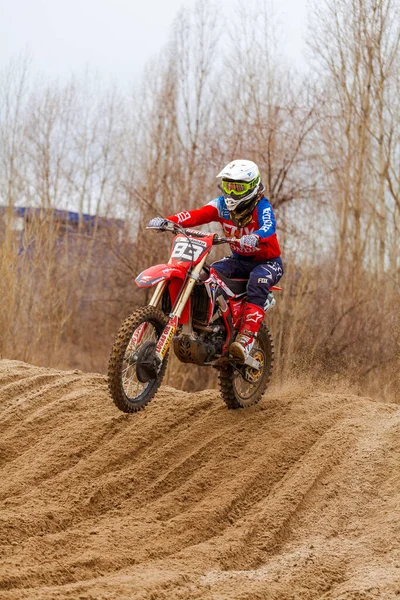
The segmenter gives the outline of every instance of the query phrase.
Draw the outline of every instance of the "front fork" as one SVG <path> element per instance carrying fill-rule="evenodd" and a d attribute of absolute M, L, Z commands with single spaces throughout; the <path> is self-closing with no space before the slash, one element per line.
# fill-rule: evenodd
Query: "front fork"
<path fill-rule="evenodd" d="M 192 270 L 178 300 L 174 309 L 169 316 L 168 322 L 161 335 L 156 347 L 155 354 L 160 364 L 161 364 L 170 346 L 172 340 L 178 328 L 179 320 L 192 292 L 194 285 L 198 280 L 206 259 L 206 254 Z M 159 302 L 166 285 L 166 280 L 158 284 L 151 299 L 150 304 L 156 307 Z M 156 305 L 152 303 L 156 301 Z"/>

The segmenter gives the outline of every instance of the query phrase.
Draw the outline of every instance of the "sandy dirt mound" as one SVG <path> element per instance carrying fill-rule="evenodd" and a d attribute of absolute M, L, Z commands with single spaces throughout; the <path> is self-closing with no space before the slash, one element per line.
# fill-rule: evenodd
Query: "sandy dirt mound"
<path fill-rule="evenodd" d="M 109 400 L 104 376 L 38 368 L 14 361 L 0 361 L 0 453 L 1 477 L 0 550 L 1 556 L 0 599 L 194 599 L 359 600 L 400 598 L 400 411 L 397 406 L 382 404 L 351 395 L 304 391 L 294 387 L 269 392 L 258 406 L 242 411 L 227 411 L 215 390 L 189 395 L 164 386 L 146 410 L 130 416 L 120 413 Z"/>

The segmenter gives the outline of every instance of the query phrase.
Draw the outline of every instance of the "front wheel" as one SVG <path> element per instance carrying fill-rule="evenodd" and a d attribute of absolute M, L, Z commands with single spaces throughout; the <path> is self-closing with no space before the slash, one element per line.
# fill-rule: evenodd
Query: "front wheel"
<path fill-rule="evenodd" d="M 108 383 L 111 396 L 116 406 L 122 411 L 128 413 L 136 412 L 148 404 L 158 390 L 166 370 L 168 358 L 168 353 L 160 365 L 152 364 L 155 347 L 167 323 L 167 318 L 160 310 L 152 306 L 147 306 L 138 309 L 124 321 L 116 337 L 109 360 L 108 373 Z"/>
<path fill-rule="evenodd" d="M 260 400 L 268 385 L 272 373 L 273 359 L 274 354 L 272 337 L 268 329 L 263 323 L 260 328 L 253 348 L 251 352 L 252 357 L 261 363 L 261 367 L 258 371 L 248 366 L 237 364 L 234 365 L 230 364 L 220 370 L 219 379 L 219 385 L 222 397 L 228 408 L 232 409 L 245 408 L 255 404 Z"/>

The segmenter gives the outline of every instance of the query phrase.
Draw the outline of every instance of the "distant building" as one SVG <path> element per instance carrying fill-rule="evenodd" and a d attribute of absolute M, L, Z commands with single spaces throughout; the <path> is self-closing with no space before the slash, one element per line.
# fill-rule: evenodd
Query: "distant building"
<path fill-rule="evenodd" d="M 45 226 L 51 226 L 56 229 L 60 238 L 66 234 L 79 234 L 87 236 L 104 233 L 117 235 L 119 240 L 121 240 L 124 228 L 124 220 L 97 216 L 64 210 L 27 207 L 16 207 L 9 209 L 8 207 L 0 206 L 0 236 L 2 236 L 7 225 L 14 231 L 20 235 L 33 225 Z"/>

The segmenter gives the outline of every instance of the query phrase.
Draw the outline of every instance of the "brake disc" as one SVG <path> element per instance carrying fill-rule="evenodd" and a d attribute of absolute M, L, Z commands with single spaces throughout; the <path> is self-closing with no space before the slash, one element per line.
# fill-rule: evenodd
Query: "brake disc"
<path fill-rule="evenodd" d="M 143 344 L 137 355 L 136 368 L 136 373 L 138 380 L 142 383 L 146 383 L 157 377 L 158 371 L 158 361 L 155 352 L 156 346 L 156 342 L 149 340 Z"/>
<path fill-rule="evenodd" d="M 251 350 L 251 356 L 260 363 L 260 367 L 257 369 L 247 366 L 245 373 L 245 378 L 248 382 L 253 383 L 257 383 L 263 372 L 264 368 L 264 355 L 263 351 L 259 349 Z"/>

